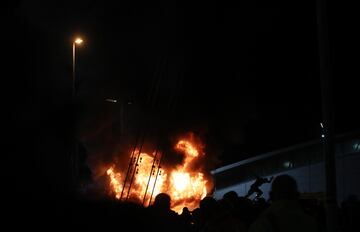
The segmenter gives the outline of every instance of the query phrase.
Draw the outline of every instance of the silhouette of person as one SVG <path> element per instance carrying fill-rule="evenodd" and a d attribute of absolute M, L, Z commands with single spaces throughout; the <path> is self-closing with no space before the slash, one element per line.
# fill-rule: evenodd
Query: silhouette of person
<path fill-rule="evenodd" d="M 150 212 L 149 216 L 151 217 L 151 226 L 153 226 L 153 228 L 149 228 L 149 232 L 155 230 L 160 232 L 163 231 L 184 231 L 184 225 L 182 222 L 180 217 L 175 211 L 171 210 L 171 198 L 168 194 L 164 193 L 159 193 L 155 198 L 154 204 L 149 207 Z"/>
<path fill-rule="evenodd" d="M 249 232 L 264 232 L 271 231 L 276 232 L 281 231 L 304 232 L 318 232 L 319 230 L 318 224 L 314 218 L 304 212 L 298 201 L 299 198 L 299 194 L 296 181 L 290 175 L 281 175 L 276 177 L 272 183 L 271 191 L 269 192 L 272 203 L 266 210 L 262 212 L 258 219 L 250 226 Z"/>
<path fill-rule="evenodd" d="M 170 209 L 171 203 L 171 199 L 169 195 L 165 193 L 160 193 L 155 197 L 155 201 L 154 202 L 153 207 L 157 209 L 169 211 Z"/>
<path fill-rule="evenodd" d="M 249 190 L 246 196 L 245 196 L 246 198 L 250 197 L 253 193 L 256 193 L 256 199 L 260 198 L 262 196 L 263 192 L 259 187 L 265 183 L 270 183 L 272 181 L 273 177 L 273 176 L 269 179 L 260 177 L 256 175 L 256 178 L 255 182 L 251 185 Z"/>
<path fill-rule="evenodd" d="M 187 231 L 191 230 L 192 226 L 193 220 L 191 213 L 187 207 L 183 207 L 182 212 L 180 215 L 181 223 L 183 224 Z"/>

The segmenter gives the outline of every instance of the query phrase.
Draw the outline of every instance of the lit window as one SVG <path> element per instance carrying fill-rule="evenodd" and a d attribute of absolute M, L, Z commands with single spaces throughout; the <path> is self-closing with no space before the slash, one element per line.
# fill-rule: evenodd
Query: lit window
<path fill-rule="evenodd" d="M 283 164 L 284 167 L 287 168 L 292 168 L 293 167 L 293 163 L 289 161 L 285 161 Z"/>
<path fill-rule="evenodd" d="M 360 150 L 360 144 L 358 143 L 354 143 L 353 145 L 353 149 L 356 151 Z"/>

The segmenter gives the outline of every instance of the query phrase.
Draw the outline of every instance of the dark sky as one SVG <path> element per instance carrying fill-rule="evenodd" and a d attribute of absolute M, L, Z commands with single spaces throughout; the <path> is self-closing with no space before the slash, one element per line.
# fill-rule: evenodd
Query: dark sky
<path fill-rule="evenodd" d="M 3 105 L 11 115 L 5 121 L 9 146 L 17 155 L 5 156 L 15 164 L 19 160 L 26 161 L 21 167 L 25 170 L 31 170 L 30 166 L 36 167 L 40 173 L 60 172 L 55 177 L 61 179 L 64 165 L 61 154 L 66 150 L 69 135 L 77 128 L 79 134 L 89 142 L 100 143 L 108 137 L 113 125 L 118 125 L 119 108 L 104 101 L 107 97 L 119 99 L 125 103 L 131 101 L 133 105 L 124 105 L 130 133 L 142 122 L 154 128 L 161 128 L 165 135 L 172 135 L 178 132 L 193 131 L 203 137 L 207 145 L 220 151 L 221 164 L 231 163 L 249 156 L 320 137 L 321 107 L 316 26 L 316 7 L 314 1 L 249 1 L 233 5 L 212 1 L 194 4 L 184 4 L 180 1 L 149 2 L 145 4 L 135 1 L 128 3 L 108 1 L 13 1 L 6 5 L 7 12 L 3 16 L 5 71 L 3 89 Z M 340 133 L 359 129 L 358 105 L 356 78 L 360 72 L 356 69 L 357 60 L 352 58 L 357 46 L 355 29 L 357 17 L 348 5 L 329 6 L 330 44 L 334 85 L 334 101 L 336 133 Z M 86 43 L 77 49 L 77 104 L 71 104 L 71 43 L 74 35 L 82 35 Z M 48 163 L 57 163 L 50 169 Z"/>

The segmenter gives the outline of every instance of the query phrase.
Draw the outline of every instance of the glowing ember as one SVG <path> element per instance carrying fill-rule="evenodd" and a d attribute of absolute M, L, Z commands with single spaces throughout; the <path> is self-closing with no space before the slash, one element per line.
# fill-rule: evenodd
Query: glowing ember
<path fill-rule="evenodd" d="M 126 176 L 126 172 L 116 172 L 113 165 L 106 171 L 109 178 L 109 185 L 112 193 L 118 199 L 123 200 L 130 199 L 144 204 L 145 206 L 149 204 L 150 198 L 153 200 L 155 196 L 161 192 L 169 194 L 172 200 L 172 209 L 180 213 L 182 208 L 186 206 L 191 210 L 195 209 L 199 204 L 200 200 L 206 197 L 208 180 L 205 179 L 204 173 L 196 170 L 191 170 L 190 165 L 193 161 L 203 155 L 202 147 L 189 140 L 182 139 L 175 145 L 174 149 L 184 154 L 184 160 L 182 164 L 176 167 L 163 169 L 160 165 L 161 159 L 161 155 L 140 153 L 137 150 L 132 158 L 131 168 L 123 191 L 123 186 Z"/>

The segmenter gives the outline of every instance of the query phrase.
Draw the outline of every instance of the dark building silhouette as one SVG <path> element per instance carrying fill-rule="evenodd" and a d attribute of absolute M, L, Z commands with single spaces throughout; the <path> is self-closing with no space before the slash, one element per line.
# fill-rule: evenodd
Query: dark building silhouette
<path fill-rule="evenodd" d="M 214 196 L 218 199 L 222 198 L 225 193 L 230 191 L 234 191 L 240 196 L 245 196 L 254 182 L 256 175 L 268 178 L 282 174 L 287 174 L 293 176 L 297 181 L 300 193 L 302 197 L 309 197 L 309 195 L 319 198 L 324 197 L 325 187 L 325 178 L 324 161 L 322 152 L 321 139 L 301 144 L 275 151 L 263 154 L 247 159 L 213 170 L 212 173 L 215 179 L 215 191 Z M 336 162 L 337 184 L 337 191 L 338 203 L 342 202 L 350 195 L 360 196 L 360 186 L 356 183 L 360 177 L 360 171 L 358 167 L 360 166 L 360 136 L 358 132 L 336 136 L 335 150 Z M 268 198 L 268 193 L 270 189 L 270 184 L 263 184 L 260 188 L 264 193 L 263 197 Z M 256 197 L 254 193 L 252 197 Z"/>

